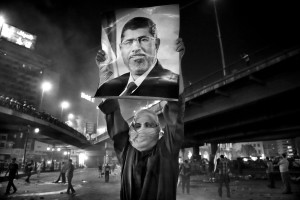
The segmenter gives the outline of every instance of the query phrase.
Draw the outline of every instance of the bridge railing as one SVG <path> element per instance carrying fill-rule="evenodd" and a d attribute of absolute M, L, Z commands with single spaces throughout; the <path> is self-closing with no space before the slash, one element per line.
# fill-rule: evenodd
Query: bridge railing
<path fill-rule="evenodd" d="M 263 63 L 265 63 L 281 55 L 287 54 L 289 52 L 293 51 L 299 47 L 291 48 L 292 49 L 279 50 L 278 48 L 270 47 L 265 47 L 249 54 L 245 57 L 238 60 L 226 66 L 225 71 L 226 71 L 226 75 L 223 74 L 223 69 L 218 70 L 210 74 L 191 84 L 185 88 L 185 92 L 187 97 L 195 91 L 205 87 L 223 80 L 229 77 L 233 77 L 240 72 L 243 71 L 253 68 Z"/>
<path fill-rule="evenodd" d="M 0 106 L 6 107 L 7 108 L 12 109 L 19 112 L 24 113 L 43 120 L 53 124 L 67 130 L 76 136 L 86 140 L 86 137 L 82 134 L 76 130 L 66 124 L 53 116 L 45 112 L 41 112 L 31 105 L 26 105 L 28 104 L 24 103 L 23 104 L 16 100 L 12 98 L 2 95 L 0 95 Z"/>

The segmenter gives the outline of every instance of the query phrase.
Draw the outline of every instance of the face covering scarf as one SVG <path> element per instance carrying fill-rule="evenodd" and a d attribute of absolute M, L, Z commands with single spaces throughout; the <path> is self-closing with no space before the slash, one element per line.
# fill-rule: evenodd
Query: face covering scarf
<path fill-rule="evenodd" d="M 157 142 L 159 138 L 160 129 L 159 126 L 154 128 L 145 128 L 143 127 L 137 130 L 134 129 L 133 126 L 130 126 L 129 135 L 129 140 L 132 146 L 139 151 L 144 151 L 149 150 L 156 145 Z"/>

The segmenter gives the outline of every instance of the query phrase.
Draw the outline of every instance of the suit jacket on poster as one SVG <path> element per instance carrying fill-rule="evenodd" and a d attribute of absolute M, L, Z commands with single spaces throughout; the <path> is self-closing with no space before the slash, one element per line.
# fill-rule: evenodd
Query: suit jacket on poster
<path fill-rule="evenodd" d="M 164 98 L 177 99 L 179 91 L 178 75 L 169 70 L 163 68 L 159 62 L 158 62 L 142 83 L 130 96 L 142 96 L 159 97 Z M 127 85 L 130 73 L 125 73 L 125 74 L 106 82 L 99 87 L 94 97 L 105 96 L 119 96 L 125 89 Z"/>

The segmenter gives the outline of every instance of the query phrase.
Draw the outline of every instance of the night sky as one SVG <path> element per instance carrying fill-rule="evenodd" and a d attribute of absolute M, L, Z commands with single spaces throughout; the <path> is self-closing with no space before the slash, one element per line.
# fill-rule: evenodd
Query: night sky
<path fill-rule="evenodd" d="M 73 107 L 69 109 L 74 113 L 82 115 L 92 121 L 96 121 L 96 105 L 80 99 L 80 92 L 83 91 L 92 95 L 96 92 L 98 81 L 98 70 L 94 60 L 95 56 L 100 44 L 101 17 L 105 12 L 120 8 L 141 7 L 147 7 L 180 3 L 180 35 L 183 39 L 186 47 L 186 53 L 182 62 L 183 77 L 186 83 L 193 83 L 210 74 L 222 68 L 217 34 L 216 23 L 212 0 L 169 1 L 165 0 L 139 1 L 128 0 L 124 1 L 111 0 L 107 1 L 57 0 L 22 0 L 0 0 L 0 14 L 6 18 L 6 23 L 17 27 L 38 36 L 35 51 L 39 54 L 53 61 L 53 70 L 61 74 L 60 82 L 57 86 L 56 94 L 49 95 L 45 103 L 54 114 L 59 112 L 58 103 L 64 99 L 69 100 Z M 224 50 L 226 66 L 241 60 L 240 55 L 246 53 L 254 57 L 261 49 L 268 49 L 281 50 L 299 45 L 299 13 L 296 1 L 252 0 L 216 0 Z"/>

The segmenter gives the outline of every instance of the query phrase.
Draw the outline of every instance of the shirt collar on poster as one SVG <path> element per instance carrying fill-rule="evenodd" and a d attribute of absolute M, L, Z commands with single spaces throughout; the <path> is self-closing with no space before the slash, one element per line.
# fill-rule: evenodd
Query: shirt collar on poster
<path fill-rule="evenodd" d="M 152 65 L 145 73 L 135 80 L 133 78 L 131 74 L 131 72 L 129 78 L 129 79 L 127 83 L 126 87 L 120 95 L 121 97 L 122 95 L 126 90 L 128 86 L 128 85 L 130 82 L 134 82 L 137 86 L 137 88 L 136 89 L 131 92 L 133 92 L 139 87 L 146 78 L 152 69 L 153 69 L 157 62 L 157 60 L 156 58 Z"/>

